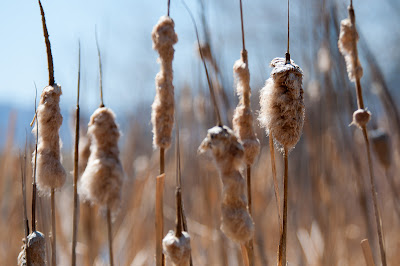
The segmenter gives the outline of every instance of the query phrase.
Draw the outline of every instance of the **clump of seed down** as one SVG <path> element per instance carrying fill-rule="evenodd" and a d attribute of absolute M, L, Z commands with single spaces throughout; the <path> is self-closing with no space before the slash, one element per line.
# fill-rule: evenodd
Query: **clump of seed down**
<path fill-rule="evenodd" d="M 118 142 L 120 135 L 118 127 L 115 121 L 115 115 L 110 108 L 100 107 L 92 114 L 88 127 L 88 135 L 91 139 L 90 154 L 86 168 L 80 179 L 80 192 L 85 199 L 115 211 L 119 207 L 121 195 L 121 189 L 123 177 L 123 171 L 119 156 Z"/>
<path fill-rule="evenodd" d="M 24 243 L 19 254 L 18 259 L 18 266 L 26 266 L 28 259 L 32 266 L 41 266 L 46 265 L 46 249 L 45 236 L 40 232 L 36 231 L 27 236 L 28 245 Z M 28 253 L 29 258 L 26 257 Z"/>
<path fill-rule="evenodd" d="M 341 21 L 340 35 L 339 36 L 338 47 L 343 56 L 344 56 L 347 68 L 348 75 L 350 80 L 354 82 L 362 77 L 363 73 L 363 69 L 358 58 L 356 48 L 356 44 L 359 40 L 359 36 L 355 26 L 350 18 L 347 18 Z"/>
<path fill-rule="evenodd" d="M 174 56 L 174 50 L 173 46 L 178 40 L 177 36 L 174 30 L 174 22 L 169 16 L 162 16 L 153 29 L 152 33 L 153 49 L 157 50 L 159 54 L 159 58 L 158 60 L 161 66 L 160 72 L 156 76 L 155 80 L 156 88 L 156 95 L 152 107 L 151 121 L 153 125 L 153 146 L 166 149 L 171 145 L 171 137 L 174 119 L 174 96 L 173 75 L 172 63 Z"/>
<path fill-rule="evenodd" d="M 39 131 L 37 153 L 37 183 L 39 191 L 45 194 L 49 193 L 51 189 L 57 189 L 62 187 L 66 179 L 66 172 L 60 161 L 60 145 L 59 130 L 62 124 L 63 118 L 60 112 L 59 102 L 62 91 L 60 86 L 56 84 L 45 87 L 42 93 L 37 111 L 37 122 L 32 131 L 36 135 L 36 126 L 39 125 Z M 33 153 L 33 161 L 35 157 Z"/>
<path fill-rule="evenodd" d="M 366 127 L 367 124 L 370 120 L 371 116 L 371 112 L 365 109 L 357 109 L 353 114 L 353 120 L 351 124 L 353 124 L 362 129 L 362 128 Z"/>
<path fill-rule="evenodd" d="M 242 50 L 242 54 L 241 59 L 236 61 L 233 67 L 235 78 L 236 88 L 240 101 L 234 112 L 233 121 L 233 129 L 235 133 L 238 137 L 242 144 L 244 149 L 245 159 L 245 163 L 248 165 L 252 165 L 255 159 L 259 152 L 260 148 L 260 143 L 254 131 L 253 120 L 253 114 L 250 105 L 250 97 L 251 93 L 250 84 L 250 75 L 248 66 L 246 58 L 247 58 L 247 52 Z"/>
<path fill-rule="evenodd" d="M 253 238 L 254 230 L 254 224 L 252 218 L 247 209 L 247 199 L 245 191 L 246 183 L 239 170 L 243 164 L 244 151 L 242 146 L 232 130 L 225 126 L 217 126 L 208 130 L 208 134 L 199 147 L 199 154 L 211 150 L 215 163 L 220 173 L 223 185 L 223 191 L 221 209 L 222 209 L 221 228 L 224 234 L 232 240 L 241 243 L 246 242 Z"/>
<path fill-rule="evenodd" d="M 190 263 L 190 254 L 191 250 L 190 241 L 190 237 L 188 233 L 182 230 L 182 234 L 179 238 L 173 230 L 170 230 L 164 238 L 162 242 L 164 252 L 171 260 L 174 266 L 188 266 Z"/>
<path fill-rule="evenodd" d="M 300 138 L 304 122 L 305 110 L 303 95 L 302 81 L 303 73 L 300 67 L 295 64 L 292 60 L 287 64 L 285 58 L 274 58 L 269 66 L 273 67 L 270 77 L 266 82 L 260 93 L 260 110 L 259 119 L 261 126 L 266 129 L 266 133 L 275 139 L 275 143 L 290 150 L 296 145 Z"/>

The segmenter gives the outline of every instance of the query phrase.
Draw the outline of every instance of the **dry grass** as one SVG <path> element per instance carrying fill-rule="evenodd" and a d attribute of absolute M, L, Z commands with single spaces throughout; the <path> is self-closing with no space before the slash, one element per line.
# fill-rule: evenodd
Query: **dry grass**
<path fill-rule="evenodd" d="M 287 258 L 290 265 L 366 265 L 366 258 L 372 266 L 371 257 L 379 264 L 379 247 L 373 222 L 373 210 L 369 190 L 368 167 L 365 158 L 365 146 L 359 145 L 360 131 L 354 127 L 349 128 L 356 101 L 354 90 L 348 80 L 345 63 L 336 46 L 339 22 L 336 9 L 332 8 L 321 17 L 321 36 L 315 42 L 314 52 L 324 49 L 327 58 L 313 57 L 308 59 L 313 68 L 302 65 L 307 77 L 304 81 L 304 100 L 307 111 L 302 137 L 290 154 L 289 175 L 290 195 L 289 199 Z M 180 125 L 183 202 L 189 230 L 193 265 L 243 265 L 241 246 L 226 238 L 220 230 L 221 221 L 222 183 L 218 177 L 219 173 L 209 158 L 198 156 L 196 151 L 206 131 L 215 121 L 211 101 L 204 100 L 203 88 L 176 86 L 176 103 L 176 118 Z M 118 121 L 119 124 L 129 124 L 120 141 L 121 160 L 126 176 L 122 189 L 121 208 L 113 224 L 112 233 L 115 265 L 155 265 L 155 205 L 156 177 L 159 173 L 159 154 L 152 149 L 151 124 L 138 118 Z M 399 126 L 391 122 L 397 115 L 396 108 L 386 95 L 378 97 L 368 93 L 364 97 L 369 106 L 381 106 L 385 113 L 373 115 L 366 129 L 370 130 L 376 125 L 384 131 L 391 144 L 390 154 L 373 154 L 376 178 L 376 185 L 383 224 L 385 246 L 388 265 L 393 265 L 400 260 L 400 238 L 400 218 L 394 211 L 398 199 L 392 195 L 400 192 L 399 169 L 395 166 L 400 165 L 400 149 Z M 252 167 L 252 217 L 254 221 L 254 265 L 276 265 L 276 250 L 280 235 L 268 140 L 263 130 L 256 125 L 255 132 L 261 141 L 261 150 Z M 24 236 L 23 199 L 21 194 L 20 157 L 16 148 L 19 144 L 14 141 L 15 129 L 12 122 L 16 119 L 10 116 L 4 148 L 0 152 L 0 227 L 4 229 L 0 242 L 0 260 L 2 265 L 16 265 Z M 109 260 L 105 216 L 97 207 L 81 203 L 76 252 L 76 265 L 106 265 Z M 73 197 L 73 178 L 69 175 L 62 191 L 56 194 L 57 256 L 59 265 L 69 265 L 71 256 Z M 171 149 L 166 152 L 163 204 L 164 228 L 175 229 L 175 160 Z M 45 197 L 37 197 L 37 231 L 51 232 L 50 200 Z M 380 86 L 387 87 L 382 76 L 369 76 L 378 73 L 379 68 L 372 59 L 363 65 L 365 82 L 373 80 Z M 72 147 L 64 147 L 63 152 L 63 165 L 67 172 L 73 169 Z M 259 89 L 264 85 L 255 79 L 252 85 L 253 95 L 251 99 L 252 109 L 258 110 Z M 32 176 L 26 174 L 27 206 L 31 206 Z M 277 155 L 276 172 L 283 173 L 284 161 Z M 51 254 L 49 235 L 45 233 L 47 262 Z M 223 109 L 222 113 L 232 119 L 233 109 Z M 365 244 L 359 245 L 367 237 L 372 255 Z M 30 142 L 27 154 L 32 154 L 34 147 Z M 227 92 L 228 98 L 233 103 L 235 97 Z M 32 166 L 28 163 L 26 173 L 32 172 Z M 328 64 L 321 64 L 321 59 L 328 60 Z M 166 266 L 172 263 L 167 259 Z M 365 53 L 364 47 L 359 54 Z M 362 55 L 359 60 L 364 64 Z M 390 160 L 380 157 L 389 156 Z M 200 79 L 204 77 L 190 77 Z"/>

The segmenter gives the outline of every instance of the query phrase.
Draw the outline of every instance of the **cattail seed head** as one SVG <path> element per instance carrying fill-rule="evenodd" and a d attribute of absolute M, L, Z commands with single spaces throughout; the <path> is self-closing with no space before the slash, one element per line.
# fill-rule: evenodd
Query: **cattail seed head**
<path fill-rule="evenodd" d="M 248 165 L 252 165 L 255 159 L 259 152 L 260 148 L 260 144 L 258 139 L 254 131 L 253 120 L 253 114 L 250 107 L 250 97 L 251 93 L 250 84 L 250 75 L 247 62 L 246 63 L 245 57 L 247 57 L 247 52 L 242 50 L 242 55 L 241 59 L 237 60 L 234 65 L 233 69 L 235 76 L 236 88 L 240 101 L 234 112 L 233 121 L 233 129 L 236 134 L 241 142 L 243 146 L 245 155 L 245 163 Z"/>
<path fill-rule="evenodd" d="M 250 240 L 254 234 L 254 224 L 252 218 L 247 209 L 247 199 L 245 191 L 246 183 L 239 170 L 243 164 L 244 151 L 242 146 L 232 130 L 225 126 L 221 127 L 217 126 L 208 130 L 208 134 L 199 147 L 199 152 L 202 153 L 211 150 L 215 163 L 220 173 L 223 185 L 222 200 L 221 208 L 222 212 L 221 223 L 221 230 L 232 240 L 240 243 L 244 243 Z"/>
<path fill-rule="evenodd" d="M 371 142 L 379 161 L 385 169 L 389 169 L 389 168 L 391 164 L 391 156 L 390 139 L 388 134 L 382 130 L 380 129 L 375 129 L 377 130 L 370 131 Z"/>
<path fill-rule="evenodd" d="M 174 266 L 188 266 L 190 263 L 190 256 L 191 250 L 190 241 L 190 237 L 188 233 L 182 230 L 182 234 L 179 238 L 174 231 L 170 230 L 164 238 L 162 242 L 164 252 L 171 260 Z"/>
<path fill-rule="evenodd" d="M 45 238 L 43 234 L 40 232 L 36 231 L 31 233 L 31 234 L 27 236 L 27 240 L 28 244 L 27 245 L 24 243 L 21 249 L 22 249 L 18 257 L 18 265 L 21 266 L 25 266 L 27 265 L 27 261 L 29 260 L 32 266 L 42 266 L 46 265 L 46 247 Z M 28 259 L 27 257 L 27 253 L 29 257 Z"/>
<path fill-rule="evenodd" d="M 123 177 L 123 171 L 119 156 L 118 142 L 120 135 L 118 127 L 115 121 L 115 115 L 110 108 L 100 107 L 92 115 L 88 127 L 88 134 L 91 139 L 90 154 L 86 168 L 80 179 L 80 184 L 79 188 L 83 198 L 116 211 L 119 206 L 121 195 L 121 189 Z"/>
<path fill-rule="evenodd" d="M 261 126 L 265 128 L 267 135 L 272 135 L 278 145 L 291 149 L 296 145 L 300 138 L 302 131 L 304 122 L 305 110 L 303 95 L 302 81 L 303 73 L 300 67 L 291 60 L 290 64 L 286 64 L 286 58 L 276 58 L 271 61 L 271 67 L 273 67 L 270 78 L 266 82 L 260 93 L 260 110 L 259 119 Z"/>
<path fill-rule="evenodd" d="M 152 30 L 153 48 L 159 52 L 159 62 L 161 66 L 161 70 L 156 76 L 155 82 L 156 86 L 156 95 L 152 107 L 151 121 L 153 125 L 153 143 L 154 147 L 167 148 L 171 145 L 171 137 L 174 119 L 174 94 L 172 62 L 174 57 L 174 50 L 173 46 L 178 40 L 177 36 L 174 30 L 174 22 L 169 16 L 162 16 L 159 21 Z"/>
<path fill-rule="evenodd" d="M 365 109 L 357 109 L 353 114 L 353 120 L 351 124 L 351 125 L 353 124 L 357 126 L 362 129 L 364 127 L 365 127 L 370 120 L 371 116 L 371 112 Z"/>
<path fill-rule="evenodd" d="M 36 127 L 38 124 L 39 128 L 37 163 L 37 182 L 39 191 L 45 194 L 49 194 L 51 188 L 56 189 L 61 188 L 65 182 L 66 178 L 66 172 L 60 161 L 60 146 L 59 130 L 62 124 L 63 118 L 60 112 L 59 102 L 62 91 L 60 85 L 54 84 L 56 85 L 45 87 L 41 95 L 41 97 L 37 111 L 37 122 L 32 131 L 36 136 Z M 33 161 L 35 157 L 33 153 Z"/>
<path fill-rule="evenodd" d="M 354 82 L 362 77 L 363 73 L 363 69 L 360 62 L 358 58 L 357 51 L 355 50 L 356 44 L 359 40 L 359 36 L 355 26 L 350 18 L 347 18 L 341 21 L 341 25 L 339 38 L 338 45 L 339 50 L 342 54 L 344 56 L 347 68 L 348 75 L 350 80 Z"/>

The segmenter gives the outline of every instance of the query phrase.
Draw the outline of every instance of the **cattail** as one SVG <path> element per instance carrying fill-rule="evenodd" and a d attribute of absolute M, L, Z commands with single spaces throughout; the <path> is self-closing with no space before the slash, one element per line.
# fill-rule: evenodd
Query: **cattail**
<path fill-rule="evenodd" d="M 169 16 L 162 16 L 153 29 L 152 33 L 153 45 L 153 49 L 157 50 L 160 56 L 159 61 L 161 65 L 161 70 L 156 76 L 156 95 L 152 107 L 152 112 L 151 119 L 153 126 L 153 146 L 165 149 L 169 147 L 171 143 L 171 137 L 174 119 L 174 87 L 172 83 L 173 79 L 173 74 L 172 63 L 174 56 L 174 50 L 173 46 L 178 40 L 177 36 L 174 30 L 174 22 Z"/>
<path fill-rule="evenodd" d="M 18 257 L 18 266 L 26 266 L 29 260 L 31 266 L 41 266 L 46 265 L 46 249 L 45 236 L 40 232 L 36 231 L 31 233 L 31 234 L 27 236 L 27 240 L 28 244 L 26 246 L 25 240 Z M 26 257 L 28 253 L 29 258 Z"/>
<path fill-rule="evenodd" d="M 118 141 L 120 134 L 118 127 L 115 121 L 115 115 L 110 108 L 100 107 L 92 115 L 88 127 L 88 134 L 91 139 L 90 154 L 86 169 L 82 175 L 80 181 L 79 189 L 83 197 L 92 202 L 114 210 L 118 209 L 120 203 L 123 174 L 122 166 L 119 157 Z"/>
<path fill-rule="evenodd" d="M 233 129 L 235 133 L 238 137 L 242 144 L 244 149 L 244 157 L 246 165 L 252 165 L 256 156 L 258 155 L 260 148 L 260 144 L 258 139 L 254 131 L 253 120 L 253 115 L 250 106 L 250 99 L 251 91 L 249 83 L 250 83 L 250 75 L 246 58 L 247 58 L 247 51 L 242 51 L 241 59 L 237 60 L 234 65 L 233 70 L 235 75 L 235 79 L 237 88 L 237 93 L 240 99 L 239 103 L 235 110 L 233 118 Z"/>
<path fill-rule="evenodd" d="M 66 173 L 60 161 L 60 146 L 59 132 L 63 119 L 60 110 L 59 103 L 62 92 L 60 86 L 56 84 L 45 87 L 41 95 L 41 97 L 37 111 L 37 123 L 32 131 L 36 135 L 36 128 L 37 124 L 39 127 L 37 163 L 37 182 L 39 190 L 48 195 L 51 189 L 58 189 L 62 187 L 66 179 Z"/>
<path fill-rule="evenodd" d="M 357 109 L 353 114 L 353 120 L 351 124 L 351 125 L 353 124 L 360 128 L 361 129 L 365 127 L 370 120 L 371 116 L 371 112 L 365 109 Z"/>
<path fill-rule="evenodd" d="M 171 259 L 173 265 L 178 266 L 188 266 L 190 263 L 191 246 L 190 245 L 190 237 L 188 233 L 184 231 L 181 232 L 181 236 L 177 236 L 177 234 L 171 229 L 162 241 L 164 253 Z"/>
<path fill-rule="evenodd" d="M 305 110 L 303 95 L 302 81 L 303 73 L 300 67 L 295 64 L 292 60 L 287 64 L 285 58 L 276 58 L 272 60 L 270 65 L 273 69 L 270 76 L 260 94 L 260 110 L 259 119 L 261 126 L 266 129 L 266 133 L 274 138 L 276 142 L 283 148 L 292 149 L 296 145 L 300 138 L 304 122 Z"/>
<path fill-rule="evenodd" d="M 370 133 L 372 145 L 380 162 L 385 169 L 389 168 L 391 164 L 391 152 L 389 135 L 387 133 L 380 129 L 375 129 L 377 130 L 370 131 Z"/>
<path fill-rule="evenodd" d="M 350 80 L 354 82 L 362 77 L 363 73 L 363 69 L 361 65 L 357 55 L 354 53 L 358 53 L 355 49 L 356 43 L 358 42 L 359 38 L 355 25 L 349 17 L 341 21 L 340 35 L 339 36 L 338 47 L 343 56 L 344 56 L 347 68 L 348 75 Z"/>
<path fill-rule="evenodd" d="M 230 238 L 235 241 L 240 243 L 244 243 L 252 239 L 254 232 L 254 224 L 252 218 L 247 209 L 247 199 L 245 191 L 246 183 L 239 170 L 242 167 L 244 158 L 244 150 L 237 138 L 232 130 L 225 126 L 217 126 L 208 130 L 208 134 L 199 147 L 199 152 L 202 153 L 211 150 L 216 165 L 220 173 L 223 185 L 221 230 Z"/>

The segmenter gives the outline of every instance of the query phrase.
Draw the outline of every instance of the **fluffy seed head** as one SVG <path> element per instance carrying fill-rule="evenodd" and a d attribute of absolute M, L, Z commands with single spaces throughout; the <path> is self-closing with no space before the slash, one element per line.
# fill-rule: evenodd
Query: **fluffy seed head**
<path fill-rule="evenodd" d="M 154 147 L 167 148 L 170 146 L 174 119 L 174 97 L 173 74 L 172 63 L 174 55 L 174 50 L 173 45 L 178 41 L 177 36 L 174 30 L 174 21 L 169 17 L 163 16 L 155 26 L 152 32 L 153 48 L 159 52 L 159 62 L 161 66 L 160 72 L 156 76 L 155 82 L 156 86 L 156 95 L 152 107 L 151 121 L 153 125 L 153 143 Z"/>
<path fill-rule="evenodd" d="M 215 161 L 217 166 L 221 173 L 229 173 L 236 170 L 239 170 L 243 163 L 244 150 L 234 133 L 231 129 L 226 126 L 220 127 L 221 126 L 216 126 L 208 130 L 207 138 L 205 138 L 202 142 L 198 150 L 200 154 L 210 150 L 212 151 L 213 158 Z"/>
<path fill-rule="evenodd" d="M 370 134 L 372 145 L 378 158 L 378 159 L 384 168 L 387 169 L 390 167 L 391 163 L 391 156 L 390 139 L 388 134 L 382 130 L 380 129 L 375 129 L 377 130 L 370 131 Z"/>
<path fill-rule="evenodd" d="M 56 85 L 45 87 L 42 93 L 37 111 L 37 122 L 32 131 L 36 136 L 36 126 L 39 125 L 38 151 L 37 160 L 37 183 L 39 191 L 44 194 L 48 194 L 51 188 L 57 189 L 62 187 L 66 179 L 66 173 L 60 161 L 60 143 L 59 132 L 63 119 L 60 110 L 59 103 L 62 92 L 60 85 L 54 84 Z M 35 157 L 33 153 L 33 161 Z"/>
<path fill-rule="evenodd" d="M 190 263 L 190 254 L 191 250 L 190 241 L 190 237 L 188 233 L 182 230 L 182 236 L 177 237 L 174 231 L 170 230 L 164 238 L 162 242 L 164 252 L 171 260 L 174 266 L 188 266 Z"/>
<path fill-rule="evenodd" d="M 211 150 L 215 163 L 220 173 L 223 185 L 222 201 L 221 208 L 222 212 L 221 223 L 221 231 L 232 240 L 240 243 L 244 243 L 252 238 L 254 233 L 254 223 L 247 209 L 247 199 L 245 191 L 246 183 L 239 170 L 243 163 L 244 152 L 242 146 L 232 130 L 225 126 L 221 127 L 217 126 L 208 130 L 208 134 L 199 147 L 199 152 L 202 153 Z"/>
<path fill-rule="evenodd" d="M 353 124 L 361 128 L 365 127 L 370 120 L 371 116 L 371 112 L 365 109 L 357 109 L 353 114 L 353 120 L 351 124 Z"/>
<path fill-rule="evenodd" d="M 259 117 L 260 125 L 266 129 L 267 135 L 272 135 L 276 143 L 283 147 L 290 149 L 294 148 L 301 136 L 304 122 L 305 110 L 303 95 L 302 81 L 303 73 L 300 67 L 296 65 L 292 60 L 288 65 L 285 58 L 276 58 L 271 61 L 271 67 L 273 67 L 270 78 L 266 82 L 260 93 L 260 112 Z"/>
<path fill-rule="evenodd" d="M 102 107 L 96 110 L 92 115 L 88 127 L 88 134 L 91 139 L 90 154 L 86 168 L 80 179 L 80 184 L 79 188 L 83 198 L 100 205 L 104 207 L 108 207 L 115 211 L 119 206 L 121 195 L 121 189 L 123 177 L 123 171 L 119 156 L 118 142 L 120 135 L 118 127 L 115 121 L 115 115 L 110 108 Z"/>
<path fill-rule="evenodd" d="M 233 69 L 235 77 L 236 88 L 240 101 L 234 112 L 233 121 L 233 129 L 236 134 L 243 145 L 245 157 L 245 163 L 250 166 L 254 161 L 259 152 L 260 148 L 260 144 L 258 139 L 254 131 L 253 120 L 253 114 L 250 107 L 250 97 L 251 91 L 249 81 L 250 83 L 250 75 L 248 65 L 244 59 L 243 53 L 241 59 L 237 60 L 234 65 Z"/>
<path fill-rule="evenodd" d="M 349 79 L 354 82 L 358 79 L 362 77 L 363 73 L 363 69 L 357 55 L 357 51 L 355 50 L 356 44 L 359 38 L 355 25 L 352 23 L 350 18 L 347 18 L 341 21 L 340 35 L 339 36 L 338 47 L 340 51 L 345 58 Z"/>
<path fill-rule="evenodd" d="M 26 266 L 27 264 L 27 260 L 29 260 L 30 261 L 32 266 L 41 266 L 46 265 L 46 247 L 45 238 L 43 234 L 40 232 L 36 231 L 28 235 L 27 239 L 28 243 L 27 245 L 24 243 L 19 254 L 18 259 L 18 265 L 21 266 Z M 28 249 L 28 254 L 29 258 L 27 258 L 27 254 L 26 252 Z"/>

